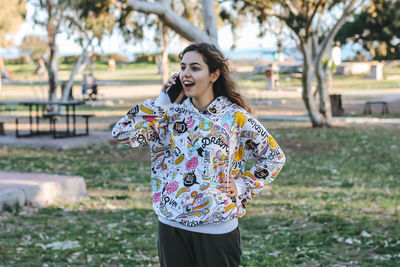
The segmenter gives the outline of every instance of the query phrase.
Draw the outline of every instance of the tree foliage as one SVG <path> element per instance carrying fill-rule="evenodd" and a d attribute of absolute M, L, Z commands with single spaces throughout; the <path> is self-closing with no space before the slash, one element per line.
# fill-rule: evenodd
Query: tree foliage
<path fill-rule="evenodd" d="M 6 35 L 14 33 L 18 30 L 21 24 L 25 19 L 26 11 L 26 0 L 0 0 L 0 47 L 2 47 L 10 45 L 10 42 L 6 39 Z"/>
<path fill-rule="evenodd" d="M 19 48 L 23 51 L 27 52 L 32 59 L 33 61 L 38 60 L 43 57 L 47 49 L 47 38 L 44 36 L 30 34 L 25 36 L 24 37 Z"/>
<path fill-rule="evenodd" d="M 389 59 L 400 59 L 400 1 L 396 0 L 370 0 L 369 5 L 364 7 L 355 17 L 353 21 L 346 22 L 335 37 L 335 40 L 339 41 L 342 43 L 352 42 L 361 44 L 363 48 L 369 51 L 374 59 L 378 60 Z"/>

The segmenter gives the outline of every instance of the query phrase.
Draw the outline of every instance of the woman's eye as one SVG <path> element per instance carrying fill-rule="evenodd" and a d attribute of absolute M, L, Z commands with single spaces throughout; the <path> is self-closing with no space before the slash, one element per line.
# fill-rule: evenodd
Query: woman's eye
<path fill-rule="evenodd" d="M 181 67 L 182 72 L 185 68 L 184 66 L 181 66 Z"/>
<path fill-rule="evenodd" d="M 197 67 L 193 67 L 192 70 L 194 71 L 198 71 L 200 69 Z"/>

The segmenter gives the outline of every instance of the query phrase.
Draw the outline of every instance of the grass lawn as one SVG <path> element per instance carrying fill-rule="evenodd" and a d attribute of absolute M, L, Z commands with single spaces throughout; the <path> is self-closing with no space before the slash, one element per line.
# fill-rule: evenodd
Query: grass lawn
<path fill-rule="evenodd" d="M 243 247 L 242 266 L 398 266 L 400 262 L 400 183 L 399 179 L 400 137 L 397 128 L 337 127 L 329 129 L 312 129 L 301 123 L 264 122 L 266 126 L 282 146 L 287 155 L 287 162 L 276 182 L 249 203 L 247 215 L 239 220 Z M 0 169 L 85 176 L 89 197 L 81 202 L 72 204 L 61 203 L 45 208 L 20 209 L 16 207 L 0 215 L 0 266 L 152 266 L 158 263 L 156 243 L 157 220 L 151 208 L 150 162 L 148 148 L 132 149 L 122 147 L 96 146 L 89 149 L 79 149 L 59 152 L 49 149 L 39 149 L 0 147 Z"/>
<path fill-rule="evenodd" d="M 135 63 L 127 64 L 117 68 L 117 72 L 109 72 L 107 62 L 96 62 L 94 70 L 94 74 L 97 79 L 105 81 L 111 80 L 115 80 L 131 82 L 150 81 L 160 81 L 161 77 L 158 73 L 156 64 L 140 63 Z M 400 88 L 400 79 L 388 80 L 379 81 L 365 78 L 366 75 L 342 75 L 340 76 L 334 76 L 332 87 L 332 91 L 343 90 L 357 90 Z M 262 74 L 253 74 L 250 72 L 239 72 L 233 74 L 241 89 L 264 89 L 265 85 L 265 76 Z M 13 79 L 18 80 L 38 81 L 38 76 L 34 74 L 35 66 L 32 64 L 8 64 L 7 67 L 13 71 Z M 280 87 L 301 87 L 301 79 L 292 76 L 288 74 L 280 74 Z M 60 64 L 59 75 L 59 80 L 68 80 L 72 64 Z M 393 75 L 399 73 L 400 65 L 394 65 L 384 67 L 384 75 Z M 170 67 L 170 72 L 178 72 L 180 68 L 178 63 L 173 63 Z M 80 86 L 82 75 L 77 75 L 75 79 L 75 84 Z"/>

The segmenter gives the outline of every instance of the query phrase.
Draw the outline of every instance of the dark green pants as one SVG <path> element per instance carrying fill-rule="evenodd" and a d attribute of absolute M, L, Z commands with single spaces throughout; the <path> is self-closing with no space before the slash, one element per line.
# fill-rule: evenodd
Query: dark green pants
<path fill-rule="evenodd" d="M 231 232 L 224 234 L 205 234 L 188 231 L 170 226 L 159 222 L 158 237 L 158 248 L 161 267 L 236 267 L 240 265 L 241 250 L 241 246 L 239 229 L 237 228 Z"/>

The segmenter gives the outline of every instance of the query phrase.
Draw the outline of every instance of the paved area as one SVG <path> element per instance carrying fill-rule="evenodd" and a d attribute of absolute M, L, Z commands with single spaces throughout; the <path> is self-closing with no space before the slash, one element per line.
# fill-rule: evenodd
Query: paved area
<path fill-rule="evenodd" d="M 55 202 L 64 201 L 75 201 L 86 196 L 86 185 L 84 180 L 82 177 L 74 176 L 66 176 L 35 173 L 5 172 L 0 170 L 0 213 L 2 210 L 13 209 L 17 204 L 20 206 L 28 205 L 44 206 Z"/>
<path fill-rule="evenodd" d="M 111 137 L 111 131 L 91 131 L 88 136 L 71 137 L 69 138 L 54 139 L 50 136 L 27 137 L 25 138 L 16 138 L 14 133 L 9 132 L 6 136 L 0 136 L 0 145 L 4 145 L 16 147 L 39 147 L 59 149 L 65 150 L 66 149 L 82 148 L 98 144 L 107 144 Z"/>

